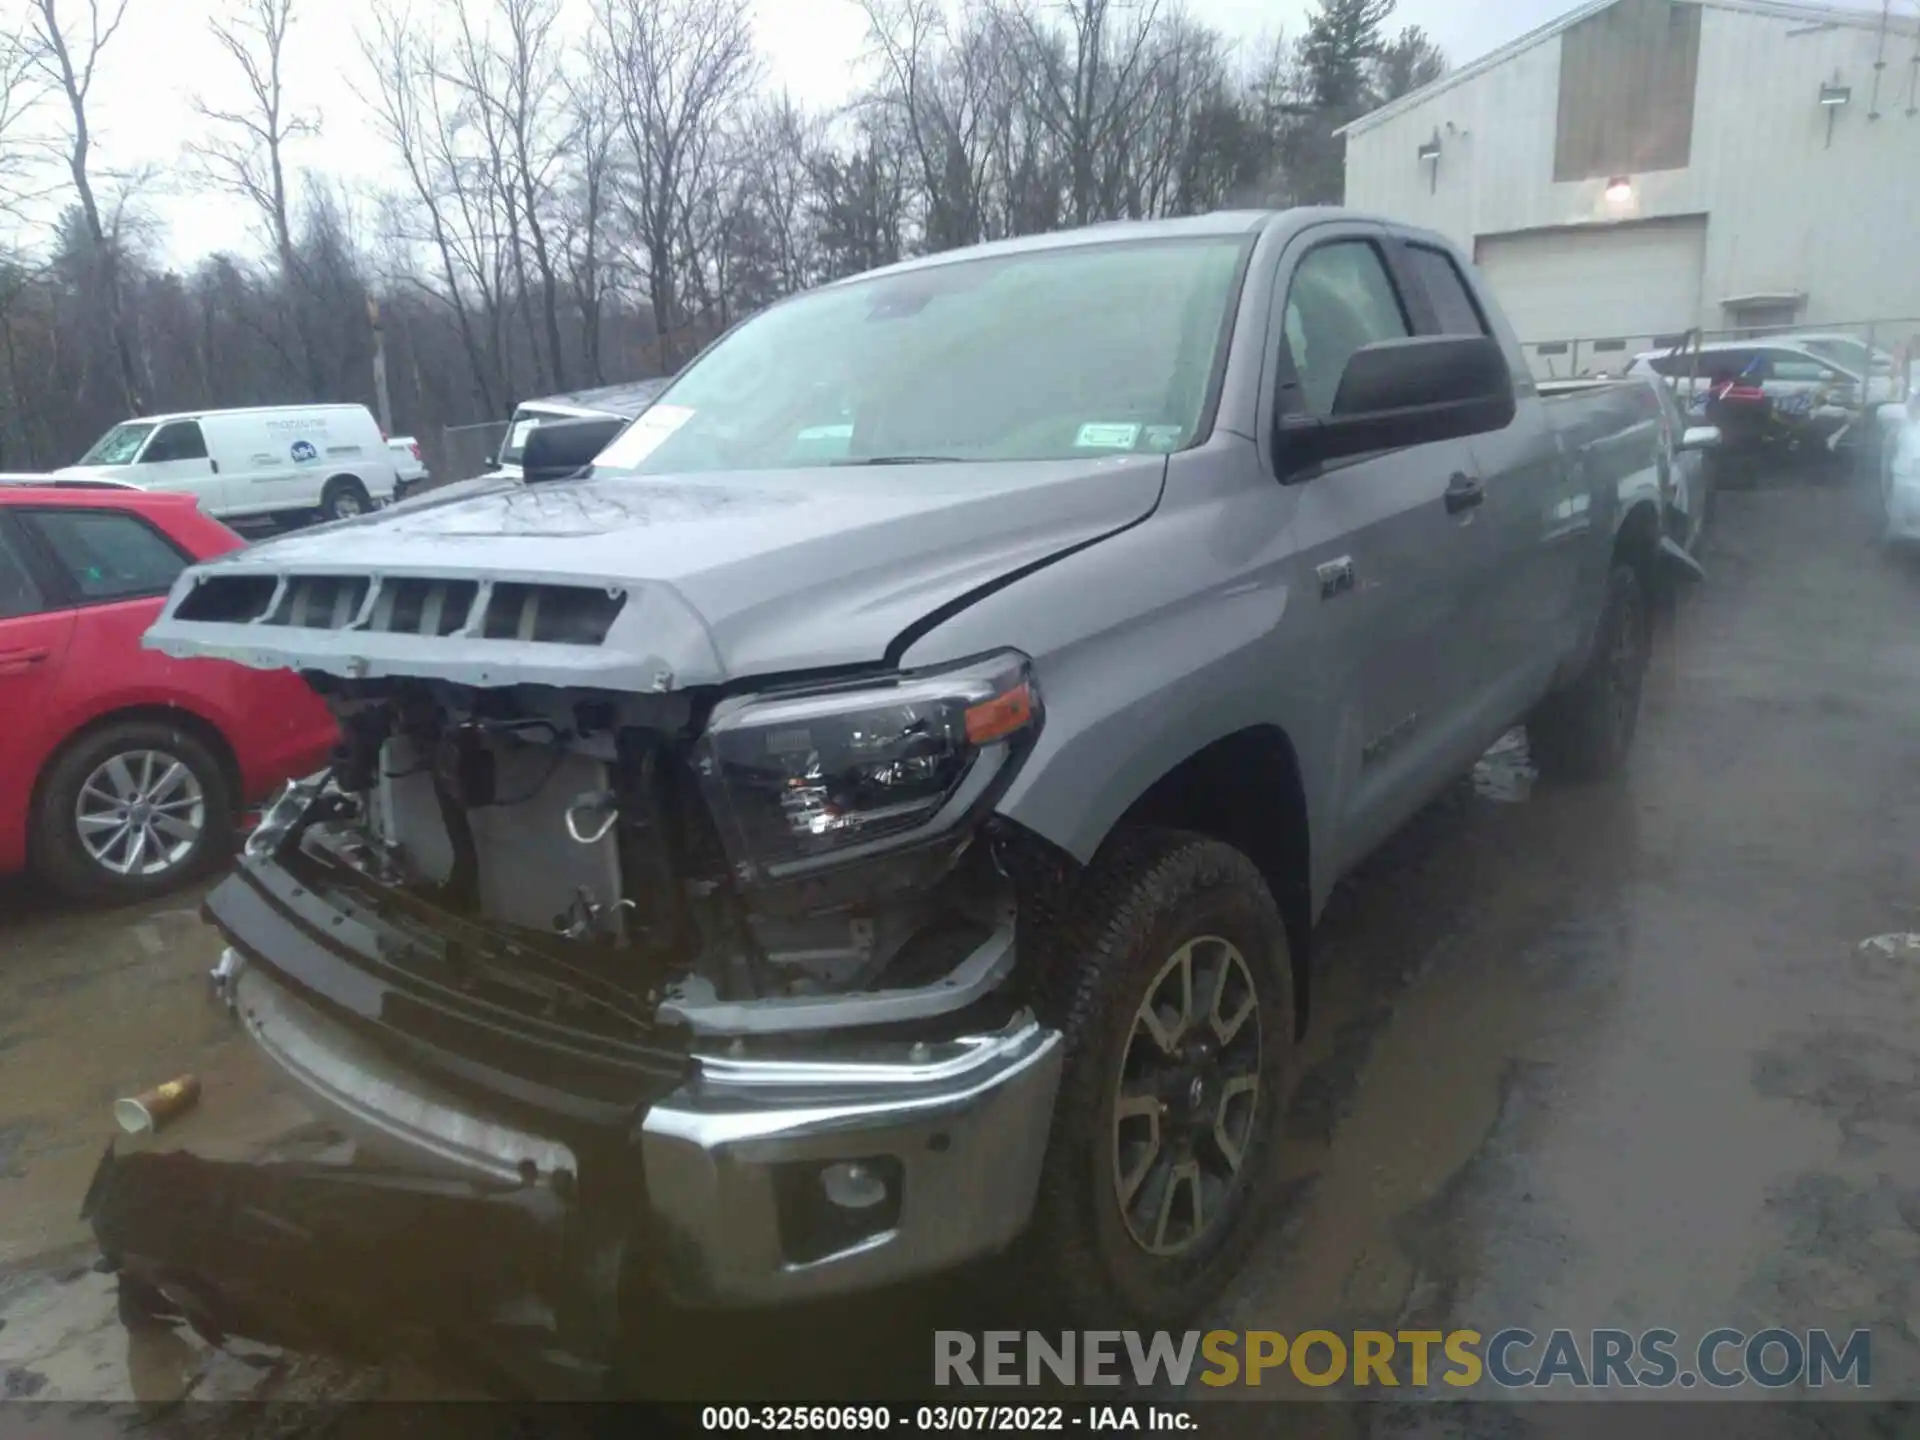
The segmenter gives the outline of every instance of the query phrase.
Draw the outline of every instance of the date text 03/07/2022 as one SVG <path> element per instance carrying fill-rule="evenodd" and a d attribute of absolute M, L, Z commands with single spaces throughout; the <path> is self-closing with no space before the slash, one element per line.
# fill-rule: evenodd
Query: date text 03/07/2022
<path fill-rule="evenodd" d="M 925 1404 L 914 1406 L 856 1405 L 813 1405 L 705 1406 L 700 1412 L 700 1428 L 707 1432 L 884 1432 L 895 1430 L 905 1433 L 1031 1433 L 1042 1432 L 1193 1433 L 1200 1427 L 1190 1408 L 1161 1405 L 1011 1405 Z"/>

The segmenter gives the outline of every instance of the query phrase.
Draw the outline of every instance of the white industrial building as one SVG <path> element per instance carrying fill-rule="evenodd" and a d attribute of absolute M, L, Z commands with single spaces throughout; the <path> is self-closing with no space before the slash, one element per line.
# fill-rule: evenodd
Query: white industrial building
<path fill-rule="evenodd" d="M 1757 0 L 1599 0 L 1346 127 L 1346 203 L 1444 232 L 1474 254 L 1542 374 L 1590 372 L 1684 331 L 1751 333 L 1770 326 L 1876 328 L 1876 343 L 1897 350 L 1920 336 L 1920 21 L 1910 0 L 1866 10 Z"/>

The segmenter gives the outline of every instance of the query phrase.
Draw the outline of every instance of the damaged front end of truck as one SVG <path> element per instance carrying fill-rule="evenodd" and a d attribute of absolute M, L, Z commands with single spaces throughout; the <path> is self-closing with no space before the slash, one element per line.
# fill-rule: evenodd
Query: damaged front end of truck
<path fill-rule="evenodd" d="M 204 908 L 229 947 L 217 978 L 238 1023 L 348 1145 L 325 1160 L 214 1161 L 181 1151 L 107 1156 L 86 1203 L 104 1254 L 141 1312 L 183 1315 L 202 1331 L 339 1351 L 344 1337 L 452 1336 L 541 1394 L 602 1379 L 635 1304 L 758 1305 L 866 1289 L 1000 1251 L 1025 1227 L 1038 1181 L 1061 1060 L 1059 1034 L 1035 1019 L 1016 958 L 1023 894 L 1044 893 L 1070 863 L 992 811 L 1045 722 L 1043 695 L 1024 656 L 1007 651 L 927 674 L 862 663 L 740 683 L 713 656 L 706 628 L 668 587 L 516 572 L 273 563 L 269 554 L 188 572 L 147 642 L 164 651 L 300 670 L 333 707 L 343 736 L 330 768 L 282 795 Z"/>

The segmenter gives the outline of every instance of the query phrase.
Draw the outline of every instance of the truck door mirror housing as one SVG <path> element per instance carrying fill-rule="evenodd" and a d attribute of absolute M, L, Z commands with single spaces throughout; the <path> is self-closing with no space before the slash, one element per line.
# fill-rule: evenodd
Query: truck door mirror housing
<path fill-rule="evenodd" d="M 1383 341 L 1363 346 L 1348 358 L 1328 416 L 1286 415 L 1276 425 L 1276 452 L 1283 468 L 1291 471 L 1333 459 L 1498 431 L 1512 422 L 1516 412 L 1515 386 L 1503 351 L 1487 336 L 1442 336 Z"/>
<path fill-rule="evenodd" d="M 534 428 L 525 443 L 522 460 L 523 479 L 529 485 L 571 477 L 590 464 L 626 426 L 628 421 L 620 417 L 596 417 L 545 423 Z"/>

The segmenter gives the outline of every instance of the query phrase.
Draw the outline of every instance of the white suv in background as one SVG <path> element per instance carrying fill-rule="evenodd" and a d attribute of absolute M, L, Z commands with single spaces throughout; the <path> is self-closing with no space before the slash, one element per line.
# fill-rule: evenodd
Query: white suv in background
<path fill-rule="evenodd" d="M 140 489 L 195 494 L 203 511 L 223 519 L 318 512 L 324 520 L 358 515 L 393 500 L 398 477 L 395 460 L 375 419 L 364 405 L 320 405 L 193 412 L 132 419 L 113 427 L 76 464 L 54 472 L 57 477 L 108 481 Z"/>
<path fill-rule="evenodd" d="M 526 439 L 542 424 L 568 420 L 615 417 L 631 420 L 644 412 L 671 382 L 669 377 L 658 377 L 525 401 L 515 409 L 497 453 L 490 458 L 487 477 L 521 478 Z"/>

